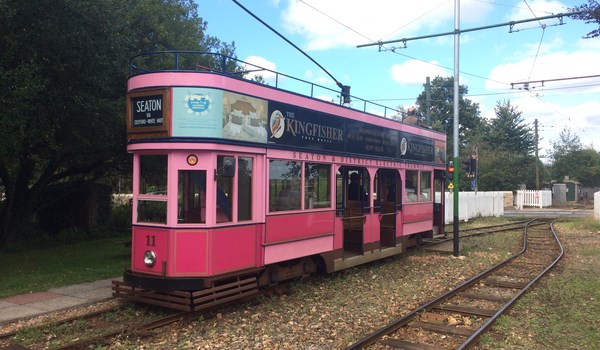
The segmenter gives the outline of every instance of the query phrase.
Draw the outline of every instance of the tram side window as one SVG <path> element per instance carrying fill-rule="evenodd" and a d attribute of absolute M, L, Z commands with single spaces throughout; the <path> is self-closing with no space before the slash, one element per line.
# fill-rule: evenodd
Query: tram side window
<path fill-rule="evenodd" d="M 241 157 L 238 160 L 238 221 L 245 221 L 252 220 L 252 183 L 253 159 Z"/>
<path fill-rule="evenodd" d="M 230 222 L 232 221 L 232 202 L 234 197 L 233 194 L 233 181 L 234 177 L 229 174 L 224 170 L 230 165 L 226 164 L 234 157 L 222 156 L 217 156 L 217 176 L 216 174 L 217 181 L 216 195 L 217 211 L 217 217 L 216 219 L 217 223 Z"/>
<path fill-rule="evenodd" d="M 140 169 L 140 182 L 139 194 L 166 195 L 167 181 L 167 155 L 142 155 L 139 157 Z"/>
<path fill-rule="evenodd" d="M 412 170 L 406 170 L 405 177 L 406 177 L 405 184 L 406 202 L 410 203 L 418 201 L 418 171 Z"/>
<path fill-rule="evenodd" d="M 419 201 L 422 202 L 427 202 L 432 201 L 431 190 L 431 172 L 422 171 L 420 174 L 420 192 Z"/>
<path fill-rule="evenodd" d="M 305 181 L 304 185 L 305 197 L 305 209 L 322 208 L 327 208 L 331 207 L 331 195 L 330 191 L 331 173 L 331 166 L 324 164 L 305 163 Z"/>
<path fill-rule="evenodd" d="M 280 160 L 270 160 L 269 165 L 269 211 L 272 212 L 290 210 L 299 210 L 301 207 L 301 185 L 300 180 L 301 164 L 300 162 Z"/>
<path fill-rule="evenodd" d="M 197 171 L 185 170 L 179 170 L 178 175 L 178 223 L 206 223 L 206 170 Z"/>

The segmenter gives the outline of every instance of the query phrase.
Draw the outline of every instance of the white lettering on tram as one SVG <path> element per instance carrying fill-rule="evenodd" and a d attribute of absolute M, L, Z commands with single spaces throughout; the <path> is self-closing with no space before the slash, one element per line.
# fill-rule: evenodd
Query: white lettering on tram
<path fill-rule="evenodd" d="M 424 170 L 428 168 L 426 165 L 420 164 L 408 163 L 389 160 L 374 159 L 370 159 L 355 157 L 334 156 L 307 152 L 291 152 L 291 159 L 304 160 L 330 162 L 347 165 L 354 165 L 373 166 L 391 168 L 396 168 L 419 169 Z"/>
<path fill-rule="evenodd" d="M 162 100 L 160 99 L 152 99 L 154 100 L 137 101 L 136 104 L 137 109 L 136 112 L 141 113 L 145 112 L 160 111 L 162 110 Z"/>
<path fill-rule="evenodd" d="M 310 137 L 314 137 L 331 140 L 338 141 L 343 141 L 343 130 L 338 128 L 330 127 L 314 123 L 310 123 L 302 121 L 296 120 L 288 120 L 287 125 L 287 131 L 291 132 L 292 136 L 301 135 L 305 135 Z"/>

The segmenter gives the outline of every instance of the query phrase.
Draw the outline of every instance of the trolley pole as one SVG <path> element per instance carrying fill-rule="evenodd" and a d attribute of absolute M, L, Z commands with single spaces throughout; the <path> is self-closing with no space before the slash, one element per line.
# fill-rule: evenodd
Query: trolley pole
<path fill-rule="evenodd" d="M 454 164 L 458 165 L 462 163 L 459 162 L 459 37 L 460 31 L 459 27 L 460 19 L 460 0 L 455 0 L 454 13 L 454 23 L 455 27 L 454 34 L 454 82 L 453 111 L 453 158 Z M 453 235 L 453 255 L 456 257 L 460 256 L 459 241 L 459 171 L 454 170 L 453 179 Z"/>

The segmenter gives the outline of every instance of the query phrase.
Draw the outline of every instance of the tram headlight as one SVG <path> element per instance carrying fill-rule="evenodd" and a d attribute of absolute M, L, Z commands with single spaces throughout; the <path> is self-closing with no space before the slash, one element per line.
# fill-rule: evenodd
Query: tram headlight
<path fill-rule="evenodd" d="M 149 250 L 144 253 L 144 264 L 149 267 L 151 267 L 155 265 L 156 261 L 156 255 L 154 251 L 150 250 Z"/>
<path fill-rule="evenodd" d="M 189 155 L 188 155 L 186 160 L 188 165 L 193 166 L 194 166 L 198 163 L 198 159 L 196 155 L 191 154 Z"/>

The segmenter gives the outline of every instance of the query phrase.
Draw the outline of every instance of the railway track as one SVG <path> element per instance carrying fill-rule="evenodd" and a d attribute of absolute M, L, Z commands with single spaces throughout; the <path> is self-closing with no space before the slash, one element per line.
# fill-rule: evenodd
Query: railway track
<path fill-rule="evenodd" d="M 117 336 L 124 335 L 136 337 L 154 336 L 156 330 L 178 322 L 193 319 L 224 307 L 252 300 L 252 296 L 225 302 L 195 311 L 178 311 L 171 309 L 161 309 L 145 306 L 138 307 L 131 304 L 125 304 L 118 307 L 100 310 L 77 316 L 66 318 L 61 320 L 32 327 L 23 328 L 0 334 L 0 349 L 9 349 L 14 346 L 19 349 L 38 349 L 43 348 L 57 350 L 86 349 L 98 344 L 111 344 Z M 284 284 L 273 287 L 258 293 L 262 295 L 274 294 L 278 295 L 288 293 L 288 285 Z"/>
<path fill-rule="evenodd" d="M 554 231 L 552 223 L 544 222 L 542 226 L 537 220 L 533 220 L 524 227 L 523 244 L 520 252 L 465 282 L 454 289 L 422 305 L 405 316 L 401 317 L 353 344 L 348 349 L 381 348 L 385 346 L 393 348 L 409 350 L 466 349 L 476 345 L 482 335 L 490 330 L 497 318 L 506 313 L 522 295 L 530 289 L 532 285 L 557 264 L 563 255 L 563 248 Z"/>
<path fill-rule="evenodd" d="M 99 310 L 82 315 L 75 316 L 32 327 L 28 327 L 0 334 L 0 348 L 14 346 L 17 342 L 20 349 L 32 348 L 71 349 L 80 349 L 116 335 L 127 332 L 142 334 L 151 330 L 178 321 L 186 312 L 171 313 L 165 316 L 163 311 L 156 312 L 143 308 L 135 308 L 129 305 L 122 306 Z"/>
<path fill-rule="evenodd" d="M 502 224 L 470 228 L 460 229 L 459 236 L 462 237 L 466 237 L 482 235 L 490 233 L 495 233 L 518 230 L 523 229 L 526 225 L 533 226 L 543 225 L 548 221 L 539 219 L 534 222 L 530 220 L 518 221 Z M 453 231 L 448 231 L 444 236 L 440 236 L 428 239 L 423 239 L 422 245 L 429 245 L 453 240 Z"/>

